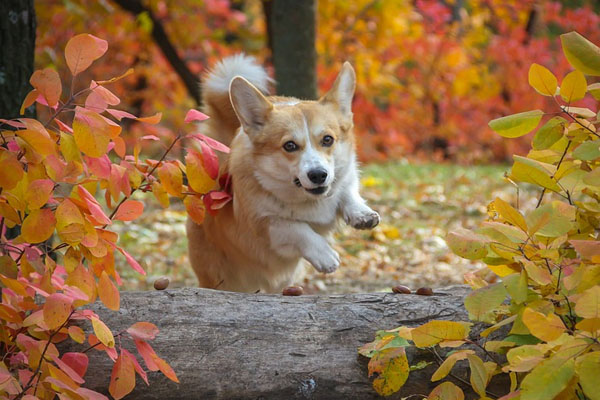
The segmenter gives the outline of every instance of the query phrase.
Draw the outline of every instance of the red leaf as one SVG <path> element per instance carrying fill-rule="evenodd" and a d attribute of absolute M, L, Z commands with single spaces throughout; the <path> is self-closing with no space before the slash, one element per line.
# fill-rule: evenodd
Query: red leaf
<path fill-rule="evenodd" d="M 92 172 L 94 174 L 98 177 L 102 179 L 109 179 L 110 177 L 111 166 L 111 162 L 106 154 L 101 157 L 97 158 L 85 156 L 86 163 Z"/>
<path fill-rule="evenodd" d="M 146 373 L 141 366 L 135 356 L 125 349 L 121 349 L 122 355 L 129 357 L 133 363 L 135 369 L 139 376 L 144 380 L 147 385 L 149 385 L 148 379 Z"/>
<path fill-rule="evenodd" d="M 147 367 L 151 371 L 158 371 L 159 369 L 158 365 L 155 362 L 155 358 L 159 358 L 158 357 L 150 345 L 146 342 L 142 340 L 134 339 L 135 344 L 139 354 L 142 356 Z"/>
<path fill-rule="evenodd" d="M 158 141 L 160 140 L 157 136 L 153 135 L 146 135 L 140 138 L 143 140 L 149 140 Z"/>
<path fill-rule="evenodd" d="M 161 372 L 168 378 L 173 381 L 177 383 L 179 383 L 179 381 L 174 371 L 168 363 L 164 360 L 160 358 L 156 357 L 155 360 L 156 363 Z"/>
<path fill-rule="evenodd" d="M 127 200 L 121 204 L 118 209 L 114 217 L 117 220 L 126 221 L 130 221 L 134 220 L 140 216 L 143 212 L 144 208 L 144 204 L 142 202 L 134 200 Z"/>
<path fill-rule="evenodd" d="M 117 359 L 113 367 L 109 387 L 109 393 L 117 400 L 122 398 L 131 392 L 135 386 L 135 368 L 131 359 L 122 353 Z"/>
<path fill-rule="evenodd" d="M 138 272 L 143 275 L 146 275 L 146 273 L 139 263 L 127 252 L 122 248 L 109 241 L 106 242 L 108 243 L 115 248 L 124 255 L 127 261 L 132 268 Z"/>
<path fill-rule="evenodd" d="M 147 340 L 151 340 L 155 338 L 159 331 L 157 327 L 153 324 L 148 322 L 137 322 L 127 329 L 127 332 L 135 339 L 147 341 Z"/>
<path fill-rule="evenodd" d="M 223 191 L 212 191 L 204 195 L 203 200 L 206 208 L 210 215 L 216 215 L 219 209 L 223 208 L 233 197 L 228 193 Z"/>
<path fill-rule="evenodd" d="M 89 34 L 79 34 L 69 40 L 65 48 L 65 57 L 69 68 L 74 76 L 85 70 L 91 65 L 93 61 L 101 57 L 108 50 L 108 42 Z"/>
<path fill-rule="evenodd" d="M 189 135 L 193 138 L 202 141 L 206 142 L 209 146 L 215 150 L 220 151 L 225 153 L 229 153 L 230 151 L 229 147 L 205 135 L 198 133 L 197 134 Z"/>
<path fill-rule="evenodd" d="M 194 121 L 202 121 L 208 119 L 209 117 L 201 112 L 195 109 L 190 109 L 187 113 L 184 122 L 187 123 Z"/>
<path fill-rule="evenodd" d="M 99 204 L 96 200 L 81 184 L 77 186 L 79 196 L 84 200 L 87 205 L 90 212 L 93 217 L 97 221 L 102 224 L 111 224 L 112 222 L 106 215 L 103 211 Z"/>
<path fill-rule="evenodd" d="M 200 141 L 200 147 L 201 145 L 203 163 L 205 170 L 214 181 L 218 177 L 219 167 L 219 162 L 217 157 L 213 150 L 203 141 Z"/>
<path fill-rule="evenodd" d="M 113 109 L 107 109 L 106 111 L 114 117 L 119 121 L 123 120 L 121 119 L 123 118 L 135 119 L 139 118 L 132 114 L 125 111 Z"/>
<path fill-rule="evenodd" d="M 89 361 L 87 355 L 83 353 L 75 352 L 68 352 L 63 354 L 61 358 L 62 362 L 67 365 L 81 377 L 83 378 L 87 370 L 88 365 Z"/>
<path fill-rule="evenodd" d="M 75 382 L 79 384 L 83 384 L 84 382 L 81 375 L 60 359 L 56 356 L 52 355 L 52 359 L 61 370 Z"/>

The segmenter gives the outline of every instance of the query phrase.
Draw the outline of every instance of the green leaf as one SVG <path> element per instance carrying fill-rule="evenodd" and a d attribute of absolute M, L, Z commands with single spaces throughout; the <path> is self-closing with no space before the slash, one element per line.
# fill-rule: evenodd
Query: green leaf
<path fill-rule="evenodd" d="M 508 293 L 502 283 L 497 283 L 475 290 L 467 295 L 464 302 L 466 308 L 469 313 L 469 319 L 474 320 L 491 323 L 495 322 L 494 319 L 494 310 L 503 303 Z"/>
<path fill-rule="evenodd" d="M 596 352 L 589 353 L 577 358 L 575 364 L 575 368 L 579 377 L 579 382 L 585 395 L 591 400 L 600 400 L 600 392 L 598 389 L 598 383 L 600 380 L 600 352 L 596 351 Z"/>
<path fill-rule="evenodd" d="M 564 203 L 555 201 L 553 202 L 542 206 L 532 211 L 526 218 L 527 222 L 529 226 L 537 226 L 539 221 L 545 221 L 543 223 L 534 234 L 545 237 L 558 237 L 569 232 L 573 227 L 573 220 L 575 216 L 573 214 L 574 209 L 570 206 Z"/>
<path fill-rule="evenodd" d="M 550 178 L 556 173 L 556 167 L 550 164 L 544 163 L 524 157 L 514 155 L 515 162 L 513 165 L 511 172 L 511 179 L 518 181 L 530 183 L 546 188 L 555 192 L 560 192 L 561 190 L 554 179 Z M 529 222 L 527 226 L 532 226 Z"/>
<path fill-rule="evenodd" d="M 527 134 L 537 127 L 544 113 L 540 110 L 533 110 L 495 119 L 489 122 L 488 126 L 503 137 L 511 138 L 515 138 L 523 136 Z"/>
<path fill-rule="evenodd" d="M 568 122 L 564 118 L 556 116 L 547 121 L 536 133 L 533 140 L 533 148 L 536 150 L 544 150 L 549 148 L 555 143 L 563 136 L 564 132 L 564 128 Z"/>
<path fill-rule="evenodd" d="M 465 229 L 460 228 L 447 234 L 445 241 L 453 252 L 461 257 L 473 260 L 479 259 L 483 257 L 487 254 L 487 250 L 486 245 L 488 241 L 487 238 Z"/>
<path fill-rule="evenodd" d="M 470 381 L 471 385 L 477 394 L 478 394 L 482 397 L 486 397 L 486 393 L 485 389 L 487 385 L 488 381 L 487 371 L 482 360 L 476 355 L 469 354 L 467 357 L 469 362 L 470 372 Z"/>
<path fill-rule="evenodd" d="M 600 76 L 600 48 L 575 31 L 560 35 L 563 51 L 565 56 L 571 65 L 582 73 L 593 76 Z"/>
<path fill-rule="evenodd" d="M 576 70 L 566 75 L 561 84 L 560 93 L 561 96 L 565 102 L 570 103 L 584 98 L 587 90 L 587 82 L 585 76 L 580 71 Z"/>
<path fill-rule="evenodd" d="M 530 373 L 526 375 L 521 384 L 521 400 L 552 400 L 563 390 L 564 390 L 575 373 L 573 358 L 566 359 L 559 357 L 554 357 L 543 362 L 534 368 Z"/>
<path fill-rule="evenodd" d="M 557 79 L 551 71 L 544 67 L 538 64 L 534 63 L 530 67 L 528 75 L 529 84 L 539 93 L 545 96 L 554 96 L 558 85 Z"/>
<path fill-rule="evenodd" d="M 577 159 L 587 161 L 591 161 L 600 158 L 600 140 L 596 140 L 592 141 L 587 141 L 580 144 L 573 152 L 573 156 Z"/>
<path fill-rule="evenodd" d="M 503 283 L 511 298 L 514 303 L 519 304 L 523 303 L 527 299 L 528 287 L 528 279 L 527 274 L 524 270 L 519 274 L 512 274 L 507 276 L 503 278 Z"/>

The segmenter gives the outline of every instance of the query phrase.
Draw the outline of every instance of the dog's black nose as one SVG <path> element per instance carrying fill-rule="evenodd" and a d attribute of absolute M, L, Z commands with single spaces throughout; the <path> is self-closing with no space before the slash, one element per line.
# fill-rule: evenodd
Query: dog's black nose
<path fill-rule="evenodd" d="M 307 175 L 311 182 L 312 182 L 316 184 L 320 184 L 324 183 L 328 175 L 326 170 L 321 168 L 317 168 L 319 169 L 313 169 L 308 172 Z"/>

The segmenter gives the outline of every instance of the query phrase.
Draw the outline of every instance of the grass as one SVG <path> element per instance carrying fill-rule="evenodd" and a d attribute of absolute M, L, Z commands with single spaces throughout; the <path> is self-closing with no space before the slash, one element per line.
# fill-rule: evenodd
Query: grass
<path fill-rule="evenodd" d="M 502 178 L 507 166 L 463 166 L 443 164 L 428 164 L 418 165 L 395 162 L 364 166 L 362 175 L 363 195 L 382 217 L 382 223 L 373 231 L 356 231 L 344 226 L 337 235 L 336 248 L 342 256 L 342 266 L 334 274 L 324 275 L 307 266 L 305 278 L 300 283 L 309 292 L 350 292 L 388 290 L 391 285 L 402 284 L 415 288 L 426 286 L 438 287 L 463 281 L 463 275 L 482 266 L 452 255 L 443 239 L 448 231 L 459 226 L 474 228 L 485 218 L 487 204 L 498 196 L 514 204 L 516 200 L 516 188 Z M 148 274 L 143 278 L 130 269 L 122 258 L 116 259 L 127 289 L 150 289 L 154 280 L 160 276 L 168 276 L 171 282 L 170 287 L 195 286 L 196 280 L 187 259 L 187 243 L 185 235 L 185 212 L 181 204 L 174 203 L 170 209 L 164 210 L 158 207 L 149 195 L 147 210 L 141 218 L 132 223 L 116 225 L 122 245 L 143 264 Z M 533 194 L 525 192 L 521 194 L 521 203 L 533 200 Z"/>

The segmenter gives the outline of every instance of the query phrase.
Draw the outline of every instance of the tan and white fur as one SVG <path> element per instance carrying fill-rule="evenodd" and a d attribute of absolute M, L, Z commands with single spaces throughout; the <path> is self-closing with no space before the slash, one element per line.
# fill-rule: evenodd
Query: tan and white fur
<path fill-rule="evenodd" d="M 289 97 L 265 96 L 269 80 L 267 73 L 250 57 L 239 55 L 222 60 L 208 75 L 203 84 L 204 111 L 211 117 L 203 127 L 209 128 L 204 133 L 231 147 L 230 155 L 223 157 L 223 172 L 229 173 L 232 179 L 233 201 L 229 203 L 214 217 L 208 215 L 201 226 L 188 219 L 189 257 L 201 287 L 247 292 L 277 292 L 294 281 L 304 258 L 319 272 L 332 273 L 339 267 L 340 257 L 331 245 L 331 235 L 339 219 L 358 229 L 370 229 L 379 223 L 379 215 L 366 205 L 359 193 L 359 177 L 356 160 L 351 105 L 355 87 L 355 73 L 350 64 L 345 63 L 330 91 L 317 101 L 305 101 Z"/>

